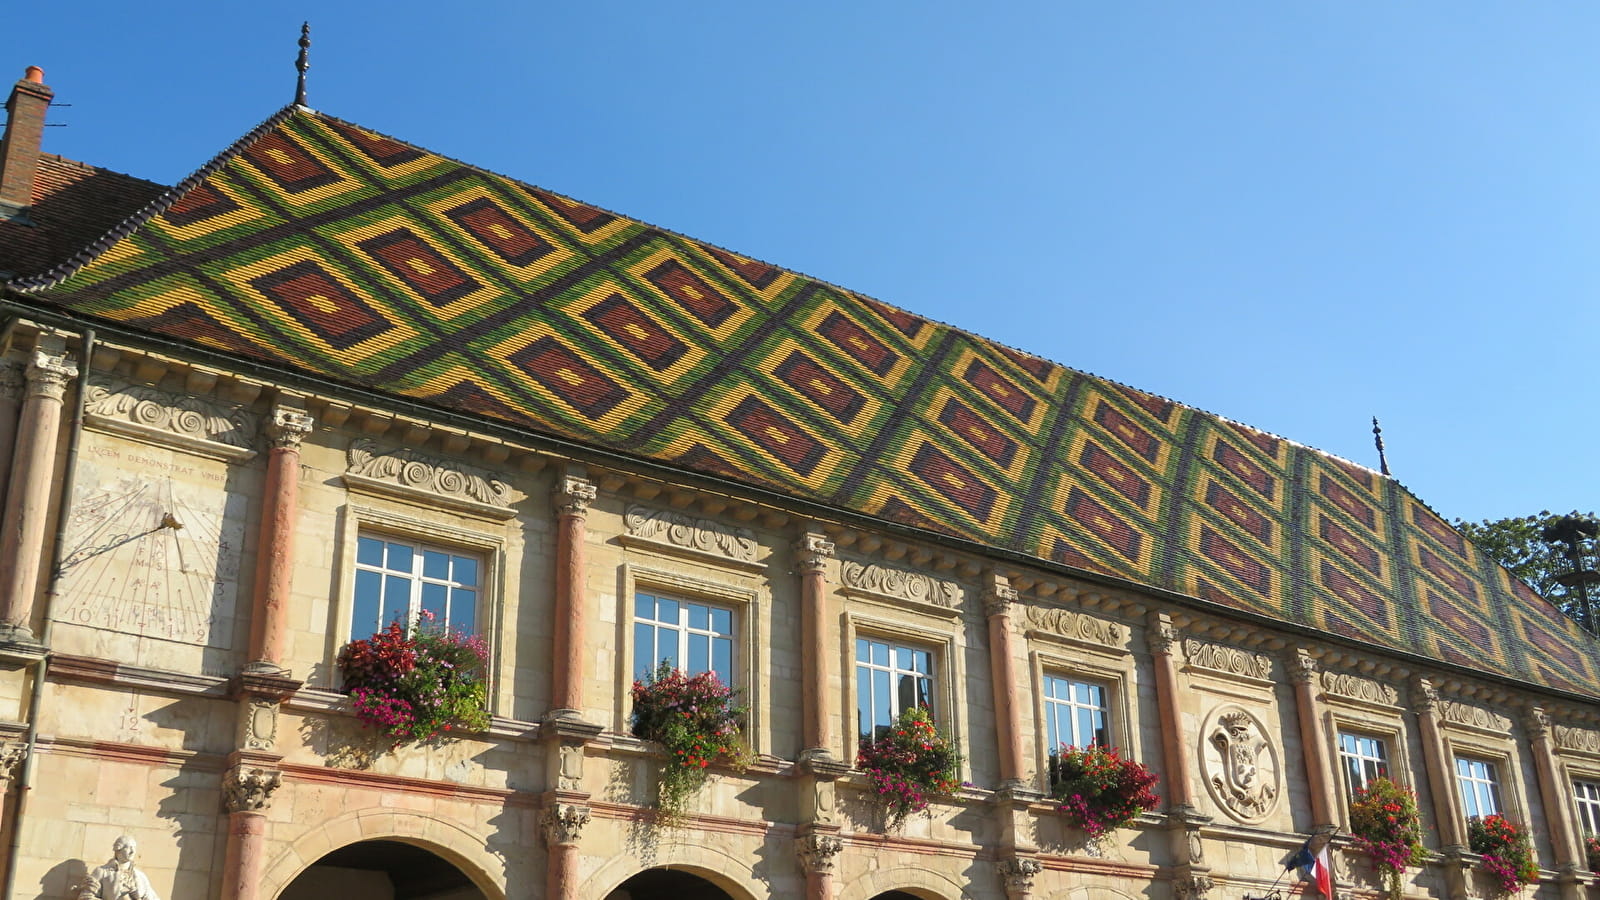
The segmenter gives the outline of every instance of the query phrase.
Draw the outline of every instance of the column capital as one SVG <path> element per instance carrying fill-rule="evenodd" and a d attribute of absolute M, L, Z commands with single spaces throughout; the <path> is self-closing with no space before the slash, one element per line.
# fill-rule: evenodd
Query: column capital
<path fill-rule="evenodd" d="M 1152 617 L 1150 626 L 1147 632 L 1147 641 L 1153 654 L 1172 656 L 1182 637 L 1177 629 L 1166 616 Z"/>
<path fill-rule="evenodd" d="M 836 858 L 843 848 L 842 840 L 834 834 L 825 832 L 812 832 L 796 838 L 795 848 L 802 870 L 808 874 L 831 874 L 835 871 Z"/>
<path fill-rule="evenodd" d="M 263 431 L 271 448 L 298 451 L 302 441 L 314 429 L 314 419 L 303 410 L 283 405 L 274 405 L 268 419 L 263 425 Z"/>
<path fill-rule="evenodd" d="M 1303 649 L 1298 649 L 1289 655 L 1286 661 L 1288 673 L 1292 684 L 1310 684 L 1314 683 L 1320 671 L 1320 663 Z"/>
<path fill-rule="evenodd" d="M 543 832 L 547 845 L 552 846 L 575 844 L 579 841 L 583 828 L 589 823 L 591 816 L 591 809 L 588 805 L 558 802 L 546 808 L 542 821 Z"/>
<path fill-rule="evenodd" d="M 27 746 L 21 742 L 8 742 L 0 745 L 0 798 L 6 793 L 18 767 L 27 757 Z"/>
<path fill-rule="evenodd" d="M 1208 874 L 1197 872 L 1191 872 L 1179 876 L 1173 880 L 1173 889 L 1175 896 L 1182 900 L 1201 900 L 1214 888 L 1214 881 Z"/>
<path fill-rule="evenodd" d="M 584 478 L 573 475 L 562 475 L 557 483 L 553 495 L 553 502 L 559 514 L 564 515 L 585 516 L 591 503 L 597 498 L 598 490 L 596 485 Z"/>
<path fill-rule="evenodd" d="M 51 354 L 41 350 L 36 350 L 31 353 L 25 372 L 27 396 L 38 396 L 60 401 L 64 396 L 67 384 L 78 375 L 79 370 L 70 357 L 64 354 Z"/>
<path fill-rule="evenodd" d="M 1011 857 L 999 861 L 996 865 L 1008 893 L 1025 893 L 1031 891 L 1035 877 L 1043 870 L 1040 860 L 1028 857 Z"/>
<path fill-rule="evenodd" d="M 824 574 L 827 560 L 834 558 L 836 551 L 835 544 L 827 539 L 822 533 L 808 532 L 795 541 L 793 545 L 797 570 L 802 574 Z"/>
<path fill-rule="evenodd" d="M 1550 735 L 1552 721 L 1546 710 L 1540 707 L 1530 707 L 1524 711 L 1522 724 L 1530 739 L 1534 741 L 1546 740 Z"/>
<path fill-rule="evenodd" d="M 261 812 L 271 807 L 271 795 L 281 786 L 282 777 L 280 771 L 240 763 L 229 768 L 223 775 L 223 789 L 226 808 L 230 813 L 245 812 Z"/>
<path fill-rule="evenodd" d="M 1418 676 L 1412 680 L 1410 693 L 1412 706 L 1420 713 L 1433 714 L 1436 710 L 1440 698 L 1437 690 L 1430 680 L 1424 677 Z"/>
<path fill-rule="evenodd" d="M 989 617 L 1010 615 L 1012 604 L 1018 600 L 1019 593 L 1004 576 L 990 573 L 985 580 L 982 597 L 985 615 Z"/>

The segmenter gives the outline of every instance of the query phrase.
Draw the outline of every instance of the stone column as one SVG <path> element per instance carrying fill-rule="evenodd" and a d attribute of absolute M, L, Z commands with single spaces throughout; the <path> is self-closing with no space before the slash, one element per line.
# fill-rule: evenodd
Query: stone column
<path fill-rule="evenodd" d="M 842 852 L 843 843 L 836 833 L 815 831 L 803 834 L 796 838 L 796 851 L 806 884 L 805 900 L 832 900 L 836 857 Z"/>
<path fill-rule="evenodd" d="M 581 832 L 591 819 L 591 809 L 587 804 L 557 802 L 546 806 L 542 824 L 548 853 L 546 900 L 579 900 L 578 888 L 580 880 L 578 852 Z"/>
<path fill-rule="evenodd" d="M 580 467 L 570 465 L 558 480 L 553 498 L 557 514 L 557 527 L 555 565 L 555 631 L 554 635 L 551 707 L 550 717 L 580 719 L 582 715 L 588 605 L 585 599 L 586 566 L 585 562 L 586 520 L 589 506 L 597 496 L 597 487 L 586 479 L 586 472 Z"/>
<path fill-rule="evenodd" d="M 289 675 L 285 665 L 286 619 L 289 606 L 293 571 L 293 547 L 297 505 L 301 442 L 313 429 L 313 419 L 302 410 L 280 403 L 274 406 L 263 430 L 270 446 L 263 489 L 247 663 L 244 668 L 245 672 L 272 675 Z"/>
<path fill-rule="evenodd" d="M 808 532 L 794 544 L 795 564 L 801 579 L 802 759 L 813 758 L 832 759 L 831 735 L 827 686 L 828 682 L 829 643 L 827 639 L 827 564 L 835 556 L 835 545 L 819 533 Z"/>
<path fill-rule="evenodd" d="M 998 861 L 997 867 L 1002 879 L 1008 900 L 1027 900 L 1031 897 L 1034 879 L 1042 869 L 1042 863 L 1036 858 L 1021 856 L 1014 856 Z"/>
<path fill-rule="evenodd" d="M 45 537 L 55 480 L 55 461 L 63 401 L 68 383 L 79 374 L 76 367 L 64 353 L 64 346 L 58 354 L 35 349 L 24 374 L 26 383 L 0 537 L 0 649 L 9 655 L 38 658 L 44 651 L 30 628 L 41 563 L 46 554 Z"/>
<path fill-rule="evenodd" d="M 275 769 L 252 764 L 247 758 L 235 753 L 234 762 L 223 776 L 223 792 L 229 821 L 223 873 L 222 900 L 260 900 L 260 881 L 266 853 L 265 827 L 266 819 L 265 811 L 269 808 L 272 795 L 281 784 L 281 773 Z"/>
<path fill-rule="evenodd" d="M 1011 609 L 1019 594 L 1004 577 L 991 572 L 988 576 L 984 592 L 984 608 L 988 623 L 988 648 L 990 659 L 995 721 L 999 744 L 1001 789 L 1026 787 L 1023 780 L 1026 770 L 1022 741 L 1022 712 L 1019 697 L 1019 682 L 1015 662 Z"/>
<path fill-rule="evenodd" d="M 1333 833 L 1339 825 L 1340 812 L 1334 775 L 1317 687 L 1319 668 L 1317 661 L 1302 650 L 1298 650 L 1288 659 L 1288 667 L 1295 694 L 1297 715 L 1311 803 L 1314 831 Z"/>
<path fill-rule="evenodd" d="M 1457 795 L 1453 761 L 1448 752 L 1440 729 L 1437 692 L 1430 681 L 1418 676 L 1412 683 L 1411 700 L 1417 716 L 1427 779 L 1432 797 L 1433 811 L 1445 861 L 1444 870 L 1447 894 L 1453 900 L 1466 900 L 1469 896 L 1468 874 L 1463 854 L 1467 852 L 1467 837 Z"/>
<path fill-rule="evenodd" d="M 1528 736 L 1537 775 L 1539 789 L 1564 900 L 1577 900 L 1584 894 L 1578 875 L 1578 870 L 1587 868 L 1587 857 L 1574 820 L 1570 786 L 1561 779 L 1552 738 L 1550 718 L 1543 708 L 1534 707 L 1527 710 L 1523 723 Z"/>
<path fill-rule="evenodd" d="M 26 382 L 23 366 L 9 361 L 0 361 L 0 473 L 10 473 L 19 425 L 19 416 Z M 0 482 L 0 501 L 2 501 L 8 486 Z"/>
<path fill-rule="evenodd" d="M 1173 859 L 1172 888 L 1179 900 L 1204 900 L 1214 885 L 1204 855 L 1204 844 L 1200 830 L 1212 818 L 1199 812 L 1195 805 L 1191 755 L 1188 741 L 1192 735 L 1185 731 L 1178 674 L 1179 634 L 1166 613 L 1152 612 L 1148 618 L 1146 637 L 1152 658 L 1166 780 L 1163 788 L 1168 800 L 1169 851 Z"/>

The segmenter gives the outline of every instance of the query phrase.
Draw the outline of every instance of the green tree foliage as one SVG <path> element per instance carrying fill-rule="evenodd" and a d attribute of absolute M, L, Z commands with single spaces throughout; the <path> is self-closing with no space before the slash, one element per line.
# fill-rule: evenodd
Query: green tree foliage
<path fill-rule="evenodd" d="M 1457 519 L 1452 523 L 1481 550 L 1525 582 L 1535 591 L 1571 615 L 1578 615 L 1576 590 L 1557 582 L 1557 577 L 1572 570 L 1566 544 L 1544 542 L 1542 535 L 1545 528 L 1566 515 L 1595 518 L 1595 513 L 1556 514 L 1543 510 L 1536 515 L 1474 522 Z M 1585 568 L 1595 569 L 1595 541 L 1586 541 L 1582 546 Z M 1600 592 L 1591 587 L 1591 603 L 1600 603 Z"/>

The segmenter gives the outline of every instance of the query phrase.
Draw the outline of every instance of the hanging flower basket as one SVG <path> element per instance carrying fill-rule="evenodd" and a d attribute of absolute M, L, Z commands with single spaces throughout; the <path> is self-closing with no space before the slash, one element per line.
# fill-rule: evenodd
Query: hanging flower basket
<path fill-rule="evenodd" d="M 1600 871 L 1600 838 L 1592 836 L 1586 836 L 1584 840 L 1584 844 L 1587 860 L 1587 866 L 1591 872 Z"/>
<path fill-rule="evenodd" d="M 1159 778 L 1139 762 L 1121 756 L 1116 748 L 1091 745 L 1082 749 L 1066 746 L 1051 752 L 1048 763 L 1050 793 L 1069 823 L 1083 831 L 1091 844 L 1096 844 L 1116 830 L 1129 824 L 1143 812 L 1155 809 L 1160 801 L 1152 789 Z"/>
<path fill-rule="evenodd" d="M 1539 874 L 1533 855 L 1530 838 L 1525 828 L 1496 813 L 1485 817 L 1472 817 L 1469 821 L 1469 849 L 1481 856 L 1483 869 L 1498 882 L 1500 896 L 1514 894 L 1523 887 L 1538 882 Z"/>
<path fill-rule="evenodd" d="M 1423 864 L 1428 855 L 1421 841 L 1420 813 L 1414 793 L 1385 778 L 1379 776 L 1357 791 L 1350 808 L 1351 830 L 1356 839 L 1355 846 L 1358 851 L 1368 854 L 1376 871 L 1384 877 L 1391 900 L 1399 900 L 1403 897 L 1404 875 L 1408 867 Z"/>
<path fill-rule="evenodd" d="M 724 685 L 713 671 L 691 676 L 663 662 L 649 678 L 632 682 L 632 734 L 642 739 L 657 742 L 665 748 L 668 757 L 658 790 L 658 808 L 665 822 L 681 821 L 690 798 L 706 783 L 710 766 L 718 763 L 742 772 L 752 758 L 742 739 L 741 724 L 748 710 L 737 704 L 738 691 Z"/>
<path fill-rule="evenodd" d="M 445 733 L 482 732 L 489 726 L 485 672 L 487 653 L 482 637 L 469 636 L 432 624 L 432 614 L 426 613 L 408 636 L 406 628 L 396 621 L 370 637 L 345 644 L 337 659 L 357 719 L 400 743 L 431 740 Z"/>
<path fill-rule="evenodd" d="M 885 808 L 887 830 L 897 829 L 910 814 L 927 810 L 930 796 L 954 794 L 961 785 L 960 778 L 961 754 L 937 729 L 928 710 L 923 708 L 909 708 L 904 710 L 886 734 L 875 742 L 867 737 L 860 741 L 856 765 L 866 776 L 878 800 Z"/>

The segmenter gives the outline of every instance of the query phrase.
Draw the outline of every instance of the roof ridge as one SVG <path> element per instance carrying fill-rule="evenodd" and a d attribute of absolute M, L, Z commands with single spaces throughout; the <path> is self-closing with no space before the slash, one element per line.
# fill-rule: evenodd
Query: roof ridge
<path fill-rule="evenodd" d="M 231 161 L 276 126 L 304 108 L 290 105 L 282 108 L 236 140 L 195 171 L 116 225 L 105 234 L 62 262 L 40 274 L 7 282 L 7 286 L 20 290 L 38 290 L 52 287 L 66 280 L 134 230 L 168 209 L 205 179 Z"/>

